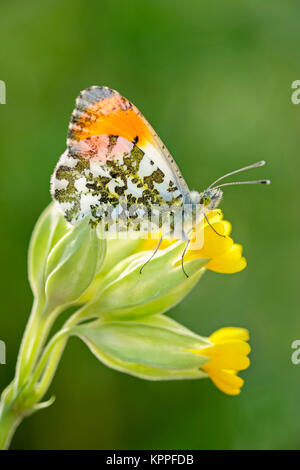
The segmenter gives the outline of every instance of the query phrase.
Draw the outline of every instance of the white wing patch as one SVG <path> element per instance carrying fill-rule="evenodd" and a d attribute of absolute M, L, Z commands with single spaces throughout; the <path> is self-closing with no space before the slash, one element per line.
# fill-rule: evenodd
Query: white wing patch
<path fill-rule="evenodd" d="M 88 192 L 88 188 L 86 186 L 87 181 L 85 177 L 79 177 L 81 178 L 76 179 L 74 183 L 74 186 L 79 193 L 84 193 Z"/>
<path fill-rule="evenodd" d="M 144 206 L 144 210 L 128 217 L 134 218 L 146 213 L 154 206 L 168 205 L 173 210 L 175 206 L 182 206 L 184 197 L 177 186 L 177 179 L 162 154 L 151 145 L 147 145 L 144 152 L 135 144 L 117 136 L 106 135 L 102 136 L 93 136 L 72 146 L 68 153 L 62 155 L 52 177 L 51 193 L 59 205 L 69 223 L 75 224 L 88 215 L 94 223 L 99 222 L 107 213 L 107 208 L 111 209 L 111 218 L 115 221 L 124 210 L 124 203 L 129 208 L 134 205 Z"/>

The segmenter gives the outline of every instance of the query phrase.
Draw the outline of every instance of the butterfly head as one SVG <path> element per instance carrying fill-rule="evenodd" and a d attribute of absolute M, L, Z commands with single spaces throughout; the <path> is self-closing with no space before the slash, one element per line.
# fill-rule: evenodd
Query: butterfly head
<path fill-rule="evenodd" d="M 209 188 L 200 193 L 196 191 L 191 191 L 189 197 L 190 195 L 190 200 L 192 204 L 199 205 L 208 210 L 212 210 L 218 206 L 222 198 L 223 194 L 223 193 L 220 189 L 216 188 Z"/>
<path fill-rule="evenodd" d="M 190 198 L 193 204 L 200 204 L 204 208 L 208 210 L 212 210 L 218 206 L 222 198 L 223 194 L 223 193 L 220 189 L 216 188 L 209 188 L 200 193 L 196 191 L 191 191 L 190 194 Z"/>
<path fill-rule="evenodd" d="M 200 196 L 199 203 L 205 208 L 208 210 L 212 210 L 216 208 L 219 204 L 222 198 L 223 194 L 223 193 L 220 189 L 216 188 L 217 189 L 207 189 L 202 192 L 199 196 Z"/>

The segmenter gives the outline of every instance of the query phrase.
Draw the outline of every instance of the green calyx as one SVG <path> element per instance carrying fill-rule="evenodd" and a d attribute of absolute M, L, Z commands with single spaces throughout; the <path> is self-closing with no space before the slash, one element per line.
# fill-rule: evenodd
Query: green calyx
<path fill-rule="evenodd" d="M 199 369 L 208 361 L 206 357 L 189 351 L 203 348 L 210 345 L 208 340 L 193 333 L 176 322 L 162 315 L 156 315 L 142 318 L 137 321 L 124 322 L 120 321 L 96 321 L 75 327 L 72 332 L 83 340 L 96 357 L 110 367 L 138 377 L 151 380 L 189 378 L 199 378 L 207 375 Z"/>
<path fill-rule="evenodd" d="M 89 225 L 88 220 L 84 219 L 74 228 L 68 225 L 54 204 L 50 204 L 40 218 L 34 230 L 29 251 L 29 277 L 33 292 L 45 305 L 44 312 L 52 311 L 57 308 L 61 310 L 74 303 L 81 297 L 91 284 L 101 267 L 105 254 L 105 242 L 100 240 L 97 230 Z"/>
<path fill-rule="evenodd" d="M 151 252 L 139 252 L 122 260 L 102 278 L 98 286 L 98 293 L 83 308 L 87 315 L 99 316 L 103 318 L 133 319 L 137 317 L 162 313 L 168 310 L 182 300 L 198 281 L 205 270 L 206 259 L 200 259 L 192 260 L 185 264 L 190 277 L 187 279 L 180 264 L 178 265 L 184 246 L 184 242 L 178 242 L 161 251 L 141 270 L 144 264 L 151 256 Z"/>
<path fill-rule="evenodd" d="M 55 204 L 50 204 L 40 217 L 33 232 L 29 250 L 29 277 L 34 297 L 33 308 L 23 338 L 18 357 L 15 378 L 2 394 L 0 405 L 0 448 L 7 448 L 14 431 L 23 418 L 54 403 L 52 399 L 41 402 L 51 383 L 68 339 L 72 336 L 78 336 L 101 362 L 116 370 L 149 380 L 166 380 L 200 378 L 208 376 L 201 368 L 208 361 L 207 357 L 191 352 L 211 345 L 208 339 L 199 336 L 162 314 L 182 300 L 195 285 L 205 271 L 206 259 L 195 259 L 184 263 L 189 276 L 187 280 L 180 264 L 185 242 L 178 241 L 166 249 L 160 250 L 148 264 L 152 251 L 141 251 L 142 239 L 123 239 L 107 240 L 103 238 L 100 225 L 92 227 L 87 218 L 74 226 L 68 224 Z M 58 314 L 72 306 L 76 313 L 70 314 L 61 328 L 55 327 Z"/>

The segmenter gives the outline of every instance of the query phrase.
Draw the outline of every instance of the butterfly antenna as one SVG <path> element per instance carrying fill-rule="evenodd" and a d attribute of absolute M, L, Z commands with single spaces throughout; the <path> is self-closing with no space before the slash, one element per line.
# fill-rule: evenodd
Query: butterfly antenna
<path fill-rule="evenodd" d="M 260 161 L 253 164 L 246 166 L 242 168 L 228 173 L 219 178 L 211 184 L 208 188 L 209 189 L 217 183 L 227 177 L 247 170 L 259 167 L 264 166 L 266 162 L 264 161 Z M 265 184 L 269 184 L 267 183 L 262 183 Z M 234 184 L 236 184 L 235 182 Z"/>
<path fill-rule="evenodd" d="M 214 187 L 213 189 L 215 189 L 226 186 L 233 185 L 250 184 L 269 184 L 272 182 L 269 180 L 256 180 L 252 181 L 246 181 L 234 182 L 224 183 L 220 185 Z"/>

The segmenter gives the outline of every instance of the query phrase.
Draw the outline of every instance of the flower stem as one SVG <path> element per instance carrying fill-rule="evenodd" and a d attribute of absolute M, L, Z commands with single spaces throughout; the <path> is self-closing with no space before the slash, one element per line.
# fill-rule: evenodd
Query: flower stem
<path fill-rule="evenodd" d="M 16 369 L 15 384 L 14 389 L 16 393 L 19 389 L 27 380 L 34 366 L 40 352 L 44 344 L 58 312 L 54 311 L 45 313 L 45 305 L 43 301 L 35 300 L 29 320 L 25 330 L 20 349 Z"/>
<path fill-rule="evenodd" d="M 35 384 L 29 380 L 33 372 L 41 351 L 44 345 L 54 321 L 58 313 L 58 309 L 51 312 L 47 310 L 44 302 L 36 299 L 33 305 L 30 317 L 25 330 L 18 355 L 15 378 L 2 394 L 0 405 L 0 449 L 4 449 L 8 448 L 12 437 L 18 425 L 26 414 L 30 413 L 30 408 L 28 405 L 27 399 L 31 400 L 31 407 L 32 409 L 37 401 L 34 391 Z M 28 382 L 31 382 L 32 387 L 28 388 Z"/>
<path fill-rule="evenodd" d="M 48 344 L 36 368 L 34 379 L 38 380 L 40 373 L 44 368 L 44 372 L 38 385 L 37 392 L 38 396 L 42 398 L 48 389 L 50 385 L 54 375 L 67 342 L 68 336 L 67 336 L 70 329 L 81 321 L 90 318 L 85 315 L 84 308 L 81 308 L 72 315 L 65 323 L 62 328 L 51 340 Z M 48 360 L 48 364 L 46 364 Z"/>
<path fill-rule="evenodd" d="M 0 449 L 3 450 L 7 449 L 9 446 L 12 438 L 17 427 L 22 420 L 22 416 L 16 413 L 11 406 L 8 406 L 4 404 L 0 408 Z"/>
<path fill-rule="evenodd" d="M 0 405 L 0 449 L 7 449 L 17 427 L 22 420 L 24 416 L 30 414 L 45 394 L 51 383 L 67 341 L 70 328 L 85 318 L 85 313 L 83 309 L 80 309 L 76 312 L 67 320 L 62 328 L 52 337 L 42 352 L 48 334 L 56 317 L 57 311 L 51 312 L 47 312 L 47 315 L 42 315 L 45 311 L 45 306 L 40 302 L 35 301 L 21 344 L 16 370 L 16 375 L 13 381 L 5 390 L 2 395 Z"/>
<path fill-rule="evenodd" d="M 67 341 L 66 337 L 69 331 L 67 328 L 63 328 L 50 340 L 43 353 L 27 386 L 29 389 L 38 383 L 40 377 L 43 373 L 42 381 L 38 385 L 38 389 L 37 394 L 38 400 L 42 398 L 51 382 L 53 376 L 59 361 L 62 352 Z M 45 382 L 45 378 L 46 380 L 47 387 L 42 387 L 42 382 Z M 57 350 L 61 352 L 57 355 Z M 49 368 L 53 373 L 49 372 Z M 46 367 L 46 372 L 43 372 Z M 51 361 L 49 359 L 51 355 Z"/>

